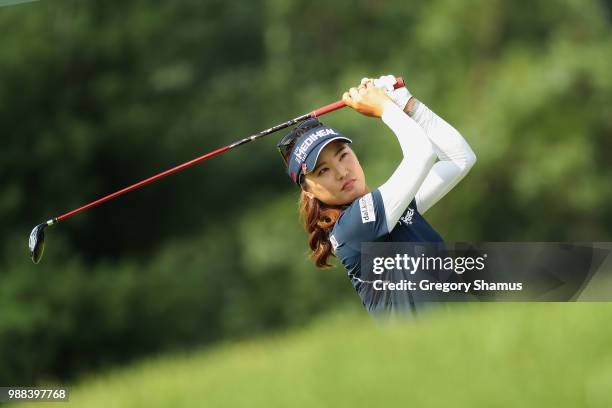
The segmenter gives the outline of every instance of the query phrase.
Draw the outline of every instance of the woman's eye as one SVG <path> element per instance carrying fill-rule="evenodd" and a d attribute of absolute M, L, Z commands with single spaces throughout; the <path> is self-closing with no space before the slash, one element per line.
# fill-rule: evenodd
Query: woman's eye
<path fill-rule="evenodd" d="M 319 172 L 318 174 L 319 176 L 323 174 L 327 171 L 327 168 L 322 168 Z"/>
<path fill-rule="evenodd" d="M 340 160 L 342 160 L 347 154 L 348 156 L 348 152 L 345 152 L 341 154 Z"/>

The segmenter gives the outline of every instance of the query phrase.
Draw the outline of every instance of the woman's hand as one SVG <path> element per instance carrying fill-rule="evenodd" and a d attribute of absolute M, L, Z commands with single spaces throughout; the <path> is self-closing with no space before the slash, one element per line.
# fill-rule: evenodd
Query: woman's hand
<path fill-rule="evenodd" d="M 385 103 L 392 101 L 382 89 L 375 87 L 372 81 L 366 81 L 357 87 L 358 88 L 353 87 L 343 94 L 342 100 L 346 103 L 346 105 L 367 116 L 380 118 L 383 112 Z"/>
<path fill-rule="evenodd" d="M 406 110 L 408 102 L 414 98 L 406 86 L 395 89 L 395 87 L 397 80 L 395 75 L 383 75 L 376 79 L 364 78 L 362 79 L 362 83 L 369 81 L 373 81 L 374 86 L 383 89 L 393 102 L 399 107 L 407 112 L 410 112 Z"/>

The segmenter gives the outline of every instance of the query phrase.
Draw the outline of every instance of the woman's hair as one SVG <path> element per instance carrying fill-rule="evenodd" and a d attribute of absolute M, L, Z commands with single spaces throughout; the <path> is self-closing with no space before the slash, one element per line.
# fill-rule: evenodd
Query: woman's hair
<path fill-rule="evenodd" d="M 310 258 L 314 261 L 317 267 L 322 268 L 329 268 L 334 266 L 327 262 L 330 255 L 333 255 L 331 241 L 330 243 L 329 235 L 341 213 L 343 207 L 327 205 L 316 198 L 310 198 L 303 189 L 300 195 L 299 209 L 300 219 L 308 235 L 308 243 L 311 250 Z"/>
<path fill-rule="evenodd" d="M 304 177 L 300 182 L 302 189 L 299 201 L 299 216 L 308 235 L 308 244 L 312 252 L 310 256 L 318 268 L 330 268 L 334 266 L 327 262 L 329 256 L 333 255 L 331 241 L 330 243 L 329 235 L 341 213 L 343 206 L 334 206 L 328 205 L 315 198 L 309 198 L 305 192 L 306 186 Z M 316 119 L 312 119 L 299 126 L 291 132 L 283 139 L 284 147 L 281 151 L 286 164 L 288 161 L 288 157 L 298 138 L 307 131 L 311 129 L 323 125 Z"/>

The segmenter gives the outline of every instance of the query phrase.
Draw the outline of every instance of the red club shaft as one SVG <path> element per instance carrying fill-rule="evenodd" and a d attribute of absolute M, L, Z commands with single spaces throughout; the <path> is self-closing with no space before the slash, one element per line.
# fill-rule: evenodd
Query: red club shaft
<path fill-rule="evenodd" d="M 302 115 L 283 123 L 274 126 L 270 128 L 231 144 L 210 152 L 160 173 L 124 188 L 113 193 L 100 198 L 92 202 L 70 211 L 51 220 L 54 223 L 60 221 L 78 213 L 98 205 L 157 180 L 201 162 L 207 159 L 227 151 L 233 148 L 252 141 L 282 129 L 286 128 L 304 120 L 314 117 L 318 117 L 346 106 L 343 101 L 337 101 L 317 109 L 307 114 Z M 396 89 L 404 86 L 403 79 L 398 77 L 395 87 Z"/>
<path fill-rule="evenodd" d="M 229 145 L 221 148 L 174 167 L 170 169 L 150 177 L 146 179 L 115 192 L 69 212 L 57 217 L 56 221 L 60 221 L 75 214 L 100 204 L 121 195 L 155 181 L 166 176 L 196 164 L 204 160 L 226 151 L 230 149 Z"/>

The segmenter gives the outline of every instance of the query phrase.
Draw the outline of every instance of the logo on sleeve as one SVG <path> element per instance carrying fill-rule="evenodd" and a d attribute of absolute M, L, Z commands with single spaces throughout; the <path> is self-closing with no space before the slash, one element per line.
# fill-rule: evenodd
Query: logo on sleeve
<path fill-rule="evenodd" d="M 330 235 L 329 240 L 330 238 L 330 242 L 334 250 L 339 246 L 337 241 L 335 237 L 332 235 Z"/>
<path fill-rule="evenodd" d="M 359 204 L 362 222 L 363 223 L 367 223 L 372 222 L 376 220 L 376 216 L 374 208 L 373 198 L 371 193 L 368 194 L 359 199 Z"/>

